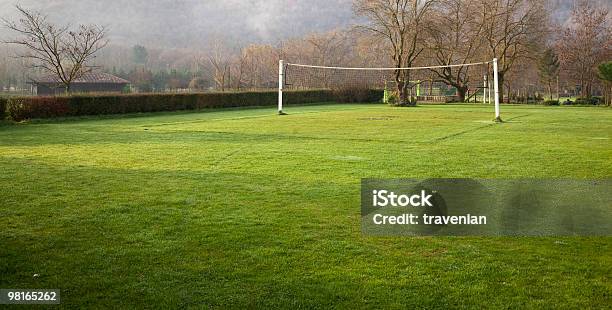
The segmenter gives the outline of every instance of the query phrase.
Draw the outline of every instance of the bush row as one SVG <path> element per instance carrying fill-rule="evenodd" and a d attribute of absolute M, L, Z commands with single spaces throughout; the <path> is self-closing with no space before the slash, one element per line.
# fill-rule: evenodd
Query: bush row
<path fill-rule="evenodd" d="M 6 117 L 6 111 L 7 103 L 8 99 L 6 98 L 0 97 L 0 121 L 5 119 Z"/>
<path fill-rule="evenodd" d="M 598 97 L 591 97 L 589 98 L 577 98 L 574 102 L 573 104 L 578 105 L 597 105 L 602 103 L 602 98 Z"/>
<path fill-rule="evenodd" d="M 578 98 L 574 101 L 567 99 L 565 101 L 553 100 L 547 100 L 542 103 L 545 105 L 598 105 L 603 103 L 603 101 L 601 97 L 592 97 L 590 98 Z"/>
<path fill-rule="evenodd" d="M 335 101 L 342 103 L 357 103 L 380 102 L 384 95 L 384 90 L 372 89 L 362 86 L 356 85 L 354 86 L 349 86 L 333 89 L 333 96 Z"/>
<path fill-rule="evenodd" d="M 70 116 L 116 114 L 166 111 L 195 110 L 209 108 L 241 107 L 252 106 L 273 106 L 277 104 L 278 96 L 277 91 L 263 91 L 261 92 L 234 92 L 212 93 L 182 94 L 144 94 L 122 95 L 84 95 L 45 97 L 12 97 L 0 102 L 0 110 L 5 111 L 8 118 L 17 121 L 36 118 L 49 118 Z M 312 90 L 308 91 L 284 91 L 284 104 L 288 105 L 338 101 L 339 102 L 354 101 L 356 98 L 349 98 L 334 91 L 326 90 Z M 361 102 L 371 102 L 382 99 L 382 91 L 378 94 L 374 94 L 375 91 L 369 91 L 366 96 L 360 96 Z"/>
<path fill-rule="evenodd" d="M 560 105 L 559 100 L 544 100 L 542 104 L 546 106 L 558 106 Z"/>

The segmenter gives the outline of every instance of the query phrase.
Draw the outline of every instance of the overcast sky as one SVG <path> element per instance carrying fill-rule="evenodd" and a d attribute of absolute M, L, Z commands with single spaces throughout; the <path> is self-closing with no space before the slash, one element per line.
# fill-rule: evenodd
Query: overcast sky
<path fill-rule="evenodd" d="M 292 36 L 299 36 L 307 32 L 329 30 L 348 25 L 353 22 L 351 0 L 105 0 L 0 0 L 0 15 L 11 18 L 15 17 L 14 3 L 19 3 L 25 7 L 40 10 L 48 14 L 53 21 L 59 22 L 104 24 L 110 28 L 111 40 L 115 43 L 136 44 L 155 44 L 178 47 L 182 47 L 205 41 L 208 36 L 229 36 L 237 40 L 248 42 L 266 41 L 273 42 Z"/>
<path fill-rule="evenodd" d="M 142 44 L 149 46 L 172 47 L 191 47 L 205 42 L 212 36 L 228 37 L 241 43 L 262 42 L 274 43 L 281 39 L 300 36 L 311 31 L 324 31 L 347 26 L 355 22 L 352 10 L 352 0 L 0 0 L 0 17 L 15 18 L 14 4 L 19 3 L 25 7 L 39 10 L 49 15 L 55 23 L 92 23 L 106 25 L 110 30 L 110 39 L 113 44 L 129 45 Z M 555 15 L 558 20 L 565 19 L 574 0 L 551 0 L 556 11 Z M 610 0 L 598 0 L 611 6 Z M 6 36 L 6 29 L 1 29 L 0 35 Z"/>

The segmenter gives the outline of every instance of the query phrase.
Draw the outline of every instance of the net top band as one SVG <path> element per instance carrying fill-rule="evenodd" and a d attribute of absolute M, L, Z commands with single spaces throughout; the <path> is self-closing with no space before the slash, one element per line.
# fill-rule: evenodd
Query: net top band
<path fill-rule="evenodd" d="M 485 62 L 470 63 L 462 64 L 445 65 L 433 66 L 419 67 L 397 68 L 369 68 L 347 67 L 331 67 L 327 66 L 305 65 L 301 64 L 285 63 L 285 65 L 290 66 L 299 67 L 314 68 L 325 69 L 348 70 L 358 70 L 381 71 L 385 71 L 408 70 L 412 70 L 433 69 L 448 68 L 480 65 L 493 63 L 490 61 Z"/>

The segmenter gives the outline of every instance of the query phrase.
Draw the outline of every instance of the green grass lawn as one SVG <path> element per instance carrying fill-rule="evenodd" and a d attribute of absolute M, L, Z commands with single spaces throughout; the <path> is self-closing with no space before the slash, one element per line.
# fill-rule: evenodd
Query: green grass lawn
<path fill-rule="evenodd" d="M 612 110 L 606 108 L 502 106 L 504 124 L 494 124 L 492 106 L 449 105 L 395 108 L 378 105 L 324 105 L 287 108 L 288 116 L 276 116 L 273 109 L 220 110 L 197 113 L 163 113 L 131 117 L 64 120 L 0 125 L 0 288 L 60 288 L 64 307 L 166 307 L 271 307 L 414 308 L 607 308 L 611 305 L 612 243 L 610 237 L 517 238 L 505 237 L 367 237 L 360 232 L 360 178 L 476 177 L 481 178 L 549 177 L 599 178 L 612 176 Z"/>

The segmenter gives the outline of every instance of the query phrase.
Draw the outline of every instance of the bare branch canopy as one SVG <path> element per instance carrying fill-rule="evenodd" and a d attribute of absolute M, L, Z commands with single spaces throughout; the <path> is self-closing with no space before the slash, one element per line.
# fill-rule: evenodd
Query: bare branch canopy
<path fill-rule="evenodd" d="M 24 51 L 18 57 L 32 60 L 33 66 L 39 68 L 55 77 L 69 93 L 72 82 L 96 68 L 90 64 L 96 53 L 107 45 L 106 32 L 106 27 L 94 25 L 80 25 L 73 30 L 68 26 L 58 26 L 49 21 L 47 17 L 38 11 L 31 10 L 15 5 L 21 16 L 18 21 L 3 19 L 5 26 L 17 34 L 16 38 L 4 42 L 23 47 Z"/>

